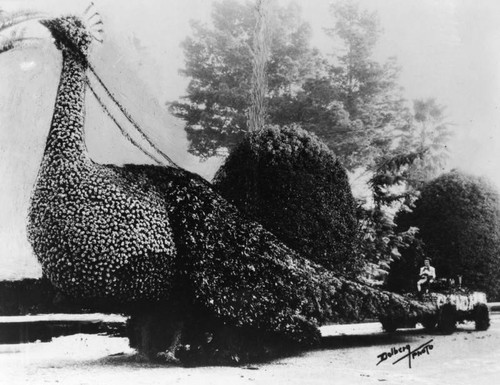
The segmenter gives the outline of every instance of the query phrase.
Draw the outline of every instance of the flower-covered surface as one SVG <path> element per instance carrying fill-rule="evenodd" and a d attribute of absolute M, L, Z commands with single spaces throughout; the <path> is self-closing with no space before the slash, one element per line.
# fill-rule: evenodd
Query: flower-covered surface
<path fill-rule="evenodd" d="M 35 253 L 42 265 L 44 274 L 60 289 L 74 297 L 101 298 L 108 297 L 119 300 L 132 300 L 142 298 L 157 300 L 164 297 L 168 292 L 173 270 L 172 265 L 176 252 L 168 217 L 168 211 L 159 192 L 151 188 L 146 177 L 138 174 L 131 178 L 118 168 L 95 164 L 88 158 L 84 140 L 85 63 L 78 58 L 70 48 L 63 48 L 63 67 L 52 122 L 36 184 L 32 195 L 29 215 L 28 236 Z M 55 21 L 50 25 L 60 25 Z"/>

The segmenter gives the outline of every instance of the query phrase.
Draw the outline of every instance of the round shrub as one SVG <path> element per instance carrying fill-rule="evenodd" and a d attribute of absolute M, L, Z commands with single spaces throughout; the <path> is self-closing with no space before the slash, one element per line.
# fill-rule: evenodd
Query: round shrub
<path fill-rule="evenodd" d="M 417 226 L 420 230 L 420 237 L 424 244 L 424 253 L 432 259 L 438 278 L 450 278 L 457 279 L 458 274 L 462 276 L 462 283 L 469 288 L 486 292 L 490 300 L 498 300 L 500 296 L 500 202 L 498 193 L 485 179 L 453 171 L 435 179 L 424 186 L 419 199 L 413 212 L 402 216 L 397 220 L 400 227 Z M 423 261 L 415 261 L 410 255 L 416 256 L 416 253 L 407 253 L 405 263 L 412 266 L 421 265 Z M 419 271 L 415 269 L 413 273 L 416 277 Z M 391 269 L 391 274 L 398 273 Z"/>
<path fill-rule="evenodd" d="M 214 178 L 214 184 L 222 195 L 252 219 L 257 221 L 273 233 L 282 241 L 308 258 L 332 270 L 343 273 L 355 273 L 358 265 L 353 252 L 353 244 L 356 231 L 355 206 L 346 171 L 333 154 L 316 136 L 296 126 L 279 128 L 275 127 L 268 127 L 248 135 L 231 153 Z"/>

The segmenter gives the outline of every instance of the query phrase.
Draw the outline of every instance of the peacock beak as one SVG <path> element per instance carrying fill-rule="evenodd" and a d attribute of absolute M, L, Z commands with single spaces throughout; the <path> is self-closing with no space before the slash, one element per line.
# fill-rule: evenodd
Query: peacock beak
<path fill-rule="evenodd" d="M 54 19 L 43 19 L 39 20 L 40 23 L 41 24 L 48 29 L 52 37 L 52 39 L 55 43 L 55 37 L 57 33 L 57 28 L 55 24 L 54 23 Z"/>
<path fill-rule="evenodd" d="M 51 24 L 52 24 L 50 19 L 43 19 L 38 21 L 40 22 L 40 23 L 47 28 L 51 29 L 50 28 Z"/>

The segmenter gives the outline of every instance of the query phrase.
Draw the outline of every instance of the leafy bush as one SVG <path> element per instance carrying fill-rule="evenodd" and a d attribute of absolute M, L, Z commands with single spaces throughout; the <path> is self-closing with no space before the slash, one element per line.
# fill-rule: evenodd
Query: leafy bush
<path fill-rule="evenodd" d="M 394 260 L 390 263 L 389 273 L 386 282 L 388 290 L 399 293 L 406 292 L 414 292 L 417 288 L 417 282 L 419 279 L 419 269 L 423 264 L 424 258 L 423 243 L 418 236 L 410 247 L 401 250 L 401 254 L 399 258 Z"/>
<path fill-rule="evenodd" d="M 469 288 L 486 292 L 490 300 L 500 299 L 500 201 L 498 193 L 487 181 L 481 178 L 453 171 L 435 179 L 424 186 L 420 197 L 413 212 L 399 217 L 398 222 L 400 227 L 417 226 L 420 230 L 420 238 L 424 242 L 423 251 L 425 255 L 432 258 L 438 277 L 455 278 L 461 274 L 463 284 Z M 406 265 L 391 270 L 391 274 L 400 274 L 402 267 L 421 265 L 422 259 L 415 262 L 419 254 L 413 250 L 408 253 L 400 264 Z M 417 276 L 418 270 L 414 269 L 413 276 Z"/>
<path fill-rule="evenodd" d="M 394 218 L 398 213 L 410 210 L 419 193 L 412 185 L 412 179 L 407 170 L 423 157 L 423 151 L 418 152 L 403 153 L 378 158 L 368 185 L 372 193 L 370 199 L 358 200 L 357 217 L 359 222 L 357 251 L 371 268 L 366 270 L 366 280 L 373 285 L 382 285 L 386 279 L 391 262 L 398 261 L 402 251 L 415 242 L 415 235 L 418 229 L 411 227 L 404 231 L 398 230 Z M 401 278 L 406 281 L 406 275 Z"/>
<path fill-rule="evenodd" d="M 356 230 L 355 207 L 346 172 L 333 153 L 313 135 L 298 127 L 293 126 L 284 128 L 270 127 L 250 134 L 237 146 L 217 173 L 214 180 L 214 184 L 223 196 L 235 205 L 250 218 L 259 222 L 286 244 L 308 258 L 338 272 L 355 274 L 359 265 L 352 250 Z"/>

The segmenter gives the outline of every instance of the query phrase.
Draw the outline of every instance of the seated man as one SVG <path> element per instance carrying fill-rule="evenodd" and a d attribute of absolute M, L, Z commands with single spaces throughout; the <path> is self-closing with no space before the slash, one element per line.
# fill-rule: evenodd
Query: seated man
<path fill-rule="evenodd" d="M 420 279 L 417 283 L 417 287 L 419 294 L 421 291 L 421 287 L 424 283 L 428 288 L 428 285 L 432 282 L 433 282 L 436 277 L 435 268 L 430 265 L 430 260 L 431 259 L 427 258 L 424 261 L 424 266 L 420 268 Z"/>

